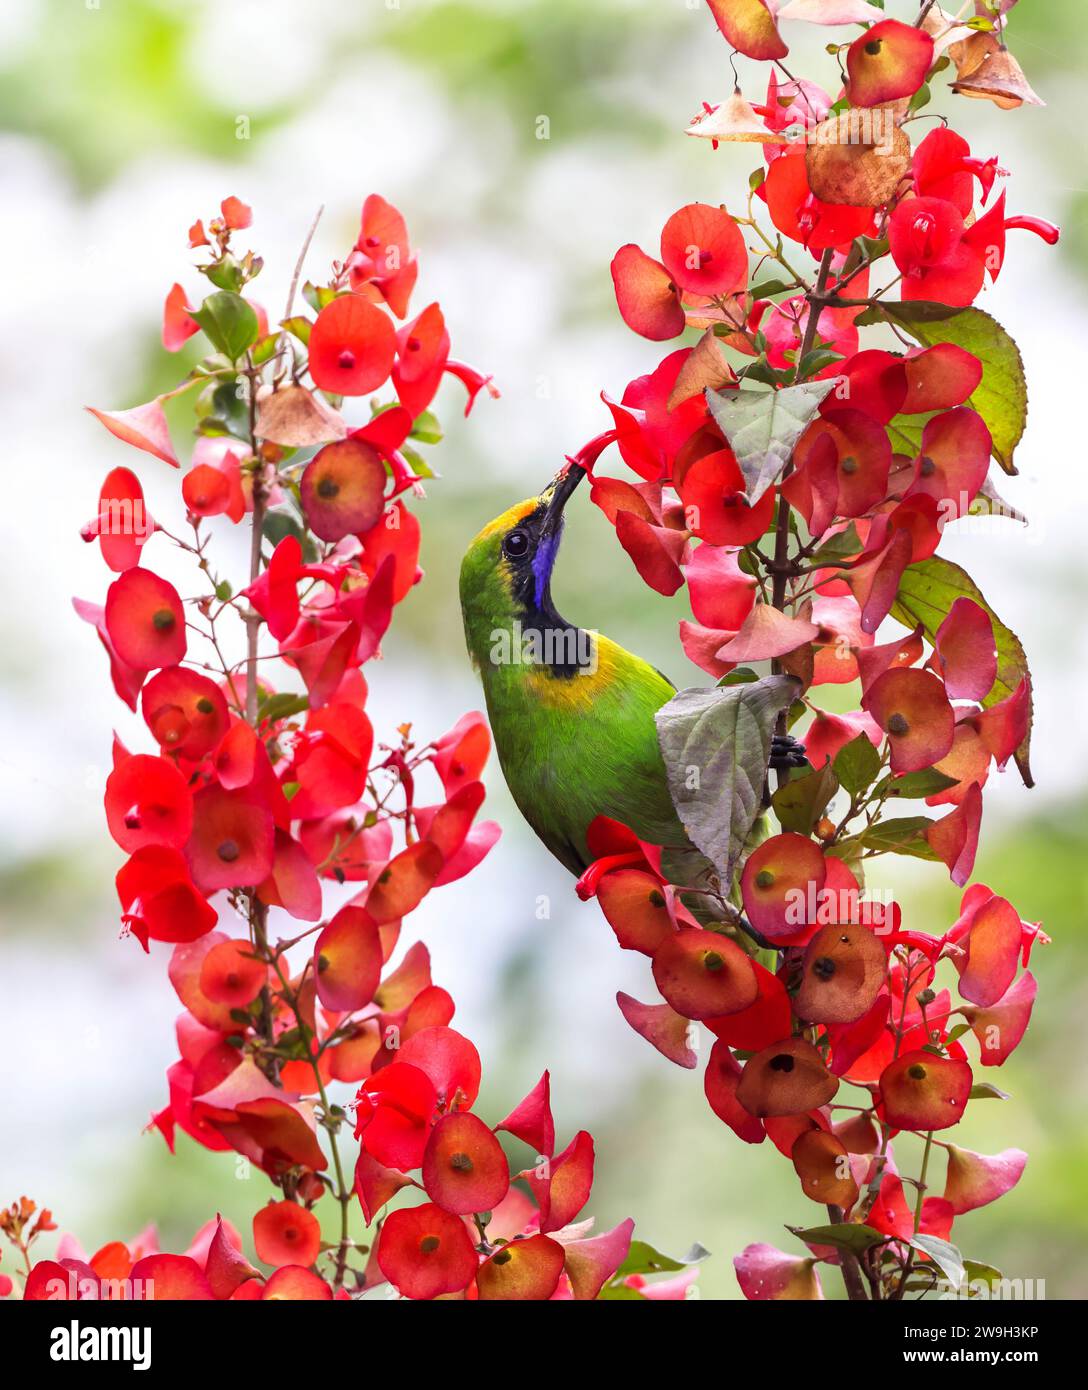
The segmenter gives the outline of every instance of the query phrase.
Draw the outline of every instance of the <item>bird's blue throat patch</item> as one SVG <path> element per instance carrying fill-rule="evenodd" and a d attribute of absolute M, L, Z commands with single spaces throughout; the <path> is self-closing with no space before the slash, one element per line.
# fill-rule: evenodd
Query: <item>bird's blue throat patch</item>
<path fill-rule="evenodd" d="M 540 539 L 532 561 L 532 570 L 534 581 L 534 597 L 536 609 L 541 609 L 549 584 L 559 547 L 561 536 L 561 528 L 551 535 Z"/>

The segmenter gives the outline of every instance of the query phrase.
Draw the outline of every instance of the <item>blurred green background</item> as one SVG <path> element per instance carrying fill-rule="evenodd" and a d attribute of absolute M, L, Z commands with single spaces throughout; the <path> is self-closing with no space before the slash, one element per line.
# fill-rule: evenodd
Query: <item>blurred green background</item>
<path fill-rule="evenodd" d="M 721 100 L 732 81 L 722 40 L 696 0 L 367 0 L 367 4 L 249 0 L 8 0 L 0 20 L 0 167 L 6 323 L 0 379 L 9 445 L 0 643 L 6 742 L 0 757 L 0 966 L 4 974 L 0 1202 L 28 1191 L 91 1249 L 157 1220 L 165 1247 L 178 1248 L 218 1209 L 245 1230 L 268 1187 L 181 1138 L 176 1159 L 140 1128 L 163 1102 L 177 1002 L 165 981 L 166 957 L 117 940 L 111 878 L 119 861 L 100 816 L 111 726 L 135 740 L 139 726 L 112 698 L 98 644 L 67 607 L 72 591 L 100 601 L 107 583 L 97 552 L 77 540 L 106 468 L 128 460 L 79 406 L 131 406 L 177 371 L 157 345 L 160 303 L 175 278 L 196 289 L 184 232 L 231 193 L 254 205 L 252 241 L 268 262 L 254 294 L 278 314 L 292 263 L 316 206 L 327 205 L 310 264 L 315 275 L 353 241 L 362 197 L 379 190 L 404 210 L 423 264 L 416 306 L 441 298 L 458 355 L 494 372 L 504 395 L 463 421 L 456 385 L 438 403 L 447 434 L 422 513 L 427 581 L 404 606 L 371 681 L 378 730 L 411 718 L 431 738 L 480 701 L 461 646 L 455 580 L 462 548 L 481 523 L 546 480 L 565 454 L 608 423 L 599 390 L 615 393 L 664 355 L 625 330 L 614 309 L 607 262 L 626 240 L 653 248 L 665 217 L 687 200 L 739 202 L 757 156 L 681 136 L 703 99 Z M 1088 662 L 1083 614 L 1085 466 L 1077 383 L 1084 380 L 1086 148 L 1082 136 L 1084 21 L 1079 1 L 1020 0 L 1010 42 L 1048 107 L 1007 113 L 939 93 L 933 105 L 1010 171 L 1010 209 L 1062 221 L 1066 237 L 1056 254 L 1029 238 L 1014 240 L 1001 283 L 983 301 L 1021 342 L 1033 395 L 1020 475 L 1001 489 L 1033 524 L 953 537 L 948 548 L 1026 643 L 1037 679 L 1036 790 L 1027 794 L 1012 775 L 991 780 L 978 878 L 1006 895 L 1056 939 L 1034 962 L 1041 994 L 1028 1040 L 995 1078 L 1014 1098 L 972 1106 L 960 1142 L 986 1152 L 1021 1145 L 1032 1157 L 1017 1192 L 956 1224 L 961 1248 L 1019 1278 L 1045 1279 L 1049 1297 L 1088 1296 L 1088 1083 L 1085 1072 L 1088 844 L 1079 714 Z M 642 1237 L 675 1254 L 699 1240 L 714 1253 L 699 1279 L 702 1297 L 737 1297 L 730 1257 L 750 1241 L 791 1242 L 781 1226 L 820 1220 L 777 1153 L 741 1146 L 704 1105 L 700 1073 L 679 1072 L 628 1031 L 613 1002 L 616 989 L 652 998 L 646 962 L 621 954 L 593 904 L 585 907 L 518 820 L 494 767 L 489 808 L 507 834 L 477 875 L 432 897 L 411 927 L 431 945 L 435 977 L 459 999 L 458 1025 L 479 1043 L 485 1064 L 484 1114 L 504 1114 L 550 1065 L 560 1134 L 590 1127 L 599 1147 L 592 1211 L 601 1229 L 633 1214 Z M 688 611 L 641 586 L 602 518 L 584 504 L 572 518 L 556 587 L 560 610 L 642 652 L 684 685 L 704 682 L 678 651 L 675 623 Z M 907 860 L 872 881 L 899 890 L 907 923 L 938 931 L 955 917 L 958 896 L 937 867 Z M 831 83 L 826 31 L 791 25 L 792 67 Z M 155 515 L 179 516 L 176 478 L 152 465 L 140 469 Z M 747 95 L 760 99 L 754 64 L 739 62 Z M 534 916 L 540 893 L 551 900 L 550 920 Z"/>

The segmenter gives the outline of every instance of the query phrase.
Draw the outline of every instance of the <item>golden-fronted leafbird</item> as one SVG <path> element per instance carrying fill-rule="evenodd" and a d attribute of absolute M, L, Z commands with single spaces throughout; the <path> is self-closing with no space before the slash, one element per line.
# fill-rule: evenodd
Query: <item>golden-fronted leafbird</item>
<path fill-rule="evenodd" d="M 480 675 L 500 766 L 519 810 L 552 854 L 577 876 L 592 862 L 586 834 L 595 817 L 604 816 L 628 826 L 642 840 L 664 848 L 663 869 L 674 883 L 705 890 L 714 875 L 708 860 L 692 846 L 672 804 L 654 716 L 677 692 L 664 674 L 605 636 L 576 626 L 558 614 L 551 597 L 551 579 L 560 545 L 565 505 L 586 473 L 578 464 L 569 464 L 540 495 L 515 504 L 483 528 L 470 544 L 460 568 L 460 594 L 468 651 Z M 788 737 L 774 740 L 771 765 L 786 767 L 803 764 L 803 749 Z"/>

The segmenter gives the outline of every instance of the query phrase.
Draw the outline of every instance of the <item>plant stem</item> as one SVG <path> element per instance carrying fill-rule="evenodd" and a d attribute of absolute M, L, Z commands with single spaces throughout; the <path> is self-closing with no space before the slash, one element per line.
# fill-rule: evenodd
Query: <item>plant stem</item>
<path fill-rule="evenodd" d="M 840 1266 L 849 1301 L 869 1301 L 864 1285 L 860 1264 L 857 1255 L 844 1250 L 841 1254 Z M 833 1225 L 844 1224 L 843 1208 L 829 1203 L 826 1210 Z"/>
<path fill-rule="evenodd" d="M 778 500 L 773 567 L 772 606 L 783 612 L 786 605 L 788 578 L 790 504 L 780 491 Z M 828 248 L 822 255 L 815 287 L 808 296 L 809 311 L 802 343 L 797 356 L 798 373 L 815 340 L 831 271 L 833 252 Z M 777 719 L 776 732 L 780 737 L 788 733 L 788 710 L 783 710 Z M 779 787 L 785 785 L 789 777 L 788 771 L 780 771 L 778 775 Z M 772 663 L 772 671 L 777 674 L 781 671 L 781 664 L 775 659 Z M 782 474 L 783 481 L 789 474 L 792 466 L 788 463 Z"/>
<path fill-rule="evenodd" d="M 257 723 L 258 693 L 257 667 L 261 618 L 255 611 L 247 615 L 246 702 L 246 721 L 255 728 Z M 253 501 L 249 583 L 253 584 L 259 578 L 261 562 L 261 550 L 265 509 L 264 485 L 257 471 L 253 477 Z"/>
<path fill-rule="evenodd" d="M 928 1131 L 926 1137 L 921 1168 L 918 1181 L 913 1226 L 913 1235 L 918 1236 L 921 1225 L 922 1213 L 926 1190 L 926 1181 L 933 1144 L 933 1131 Z M 913 1269 L 915 1255 L 915 1251 L 912 1246 L 908 1253 L 894 1296 L 897 1300 L 902 1299 L 908 1279 Z"/>
<path fill-rule="evenodd" d="M 335 1172 L 337 1185 L 334 1195 L 340 1207 L 340 1237 L 337 1253 L 334 1288 L 339 1289 L 343 1282 L 348 1252 L 352 1244 L 349 1232 L 349 1218 L 352 1189 L 347 1187 L 336 1135 L 338 1120 L 331 1115 L 331 1107 L 320 1069 L 319 1059 L 312 1046 L 316 1039 L 303 1018 L 298 1002 L 298 996 L 293 991 L 281 965 L 279 956 L 269 952 L 266 942 L 264 956 L 273 967 L 280 982 L 282 994 L 295 1016 L 300 1035 L 313 1071 L 322 1106 L 325 1130 L 329 1137 L 329 1144 Z"/>

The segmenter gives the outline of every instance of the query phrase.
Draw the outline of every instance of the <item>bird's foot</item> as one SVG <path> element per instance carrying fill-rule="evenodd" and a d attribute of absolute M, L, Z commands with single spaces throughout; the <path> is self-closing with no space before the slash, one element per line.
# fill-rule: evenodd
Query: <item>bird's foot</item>
<path fill-rule="evenodd" d="M 790 735 L 782 735 L 774 734 L 772 738 L 769 766 L 772 770 L 781 771 L 809 766 L 804 745 Z"/>

